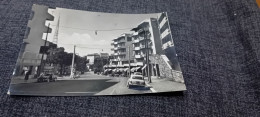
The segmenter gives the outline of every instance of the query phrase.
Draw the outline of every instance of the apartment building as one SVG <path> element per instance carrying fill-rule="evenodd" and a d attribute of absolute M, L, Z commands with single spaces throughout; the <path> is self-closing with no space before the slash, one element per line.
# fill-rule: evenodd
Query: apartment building
<path fill-rule="evenodd" d="M 131 39 L 132 35 L 133 34 L 123 34 L 118 37 L 119 38 L 113 39 L 113 40 L 111 44 L 114 47 L 111 50 L 114 52 L 113 57 L 114 55 L 114 59 L 111 59 L 112 66 L 113 65 L 115 65 L 119 67 L 122 66 L 122 67 L 124 66 L 128 66 L 129 64 L 129 59 L 131 63 L 132 62 L 134 61 L 133 55 L 132 57 L 133 53 L 132 38 Z"/>
<path fill-rule="evenodd" d="M 45 24 L 46 20 L 53 21 L 54 19 L 54 17 L 48 13 L 48 7 L 34 4 L 32 7 L 31 15 L 28 23 L 27 28 L 22 47 L 21 47 L 17 62 L 17 64 L 15 70 L 14 75 L 21 75 L 25 73 L 23 72 L 30 69 L 32 71 L 32 75 L 36 74 L 37 70 L 41 63 L 41 59 L 43 55 L 44 56 L 44 60 L 47 59 L 45 58 L 47 57 L 42 54 L 40 54 L 40 50 L 41 46 L 43 46 L 45 42 L 45 40 L 43 40 L 43 33 L 50 33 L 51 31 L 47 32 L 47 27 Z M 46 44 L 48 47 L 49 43 L 48 40 Z"/>
<path fill-rule="evenodd" d="M 135 58 L 135 61 L 136 65 L 141 66 L 145 65 L 143 64 L 143 60 L 144 62 L 146 56 L 146 52 L 149 52 L 149 56 L 151 54 L 163 54 L 162 47 L 160 39 L 160 33 L 158 27 L 158 23 L 156 18 L 150 18 L 146 20 L 145 20 L 142 22 L 136 27 L 131 30 L 136 32 L 132 34 L 133 46 L 133 50 L 134 50 L 133 54 Z"/>

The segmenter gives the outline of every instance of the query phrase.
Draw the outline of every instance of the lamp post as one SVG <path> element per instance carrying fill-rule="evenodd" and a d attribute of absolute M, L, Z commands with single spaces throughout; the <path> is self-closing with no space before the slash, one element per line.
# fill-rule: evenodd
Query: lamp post
<path fill-rule="evenodd" d="M 41 58 L 39 71 L 37 72 L 37 76 L 39 76 L 42 71 L 44 68 L 43 69 L 44 65 L 43 63 L 44 53 L 42 53 L 42 57 Z M 47 32 L 46 37 L 44 42 L 44 46 L 42 46 L 46 49 L 47 42 L 49 30 L 50 30 L 50 23 L 49 23 L 47 28 Z"/>
<path fill-rule="evenodd" d="M 71 71 L 70 78 L 74 78 L 74 69 L 75 71 L 74 67 L 75 55 L 75 50 L 76 46 L 74 45 L 73 57 L 72 60 Z"/>
<path fill-rule="evenodd" d="M 130 63 L 131 65 L 130 60 L 130 46 L 128 46 L 128 54 L 129 58 L 128 56 L 129 69 L 128 68 L 129 78 L 131 74 L 130 71 L 131 73 L 130 68 Z"/>

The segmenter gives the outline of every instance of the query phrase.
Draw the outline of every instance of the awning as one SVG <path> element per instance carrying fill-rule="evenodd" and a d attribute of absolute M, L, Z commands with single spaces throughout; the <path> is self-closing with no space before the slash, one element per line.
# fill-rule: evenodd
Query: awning
<path fill-rule="evenodd" d="M 124 70 L 121 68 L 119 68 L 118 71 L 121 72 Z"/>
<path fill-rule="evenodd" d="M 130 68 L 125 68 L 124 71 L 128 71 L 129 69 Z"/>
<path fill-rule="evenodd" d="M 136 71 L 142 67 L 136 67 L 135 70 Z"/>
<path fill-rule="evenodd" d="M 135 68 L 136 67 L 132 68 L 131 67 L 131 72 L 134 72 Z"/>
<path fill-rule="evenodd" d="M 143 70 L 145 69 L 147 65 L 145 64 L 146 65 L 142 67 L 142 71 Z"/>

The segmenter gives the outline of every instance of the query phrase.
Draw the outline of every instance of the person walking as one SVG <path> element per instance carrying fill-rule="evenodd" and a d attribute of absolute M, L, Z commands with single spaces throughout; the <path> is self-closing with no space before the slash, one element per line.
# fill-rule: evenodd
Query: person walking
<path fill-rule="evenodd" d="M 32 72 L 30 68 L 26 73 L 25 76 L 24 80 L 27 81 L 29 78 L 29 76 L 31 73 Z"/>

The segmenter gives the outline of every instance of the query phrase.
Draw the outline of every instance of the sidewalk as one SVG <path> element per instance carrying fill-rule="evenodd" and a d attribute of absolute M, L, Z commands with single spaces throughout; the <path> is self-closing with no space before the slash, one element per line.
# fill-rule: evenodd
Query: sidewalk
<path fill-rule="evenodd" d="M 152 83 L 149 83 L 148 81 L 148 77 L 143 78 L 145 79 L 145 81 L 146 85 L 151 87 L 152 92 L 162 92 L 177 91 L 186 90 L 186 87 L 184 83 L 175 82 L 171 80 L 170 80 L 167 78 L 157 78 L 153 76 L 151 77 Z"/>
<path fill-rule="evenodd" d="M 37 82 L 37 79 L 35 78 L 29 78 L 28 80 L 24 80 L 24 77 L 26 76 L 15 76 L 11 78 L 11 84 L 15 84 L 28 83 L 32 83 Z"/>

